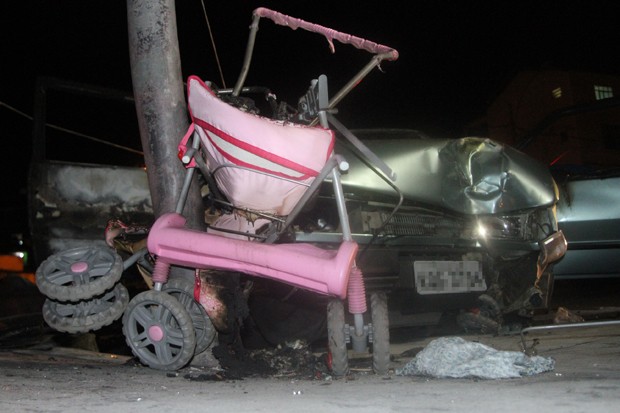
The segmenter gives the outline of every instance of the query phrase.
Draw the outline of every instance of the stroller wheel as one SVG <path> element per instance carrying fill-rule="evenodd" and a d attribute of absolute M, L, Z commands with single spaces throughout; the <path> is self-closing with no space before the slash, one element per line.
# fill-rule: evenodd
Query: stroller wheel
<path fill-rule="evenodd" d="M 370 297 L 371 318 L 372 328 L 372 363 L 373 369 L 376 374 L 385 374 L 389 371 L 390 359 L 389 324 L 388 315 L 387 296 L 382 292 L 372 293 Z"/>
<path fill-rule="evenodd" d="M 153 368 L 161 370 L 177 370 L 185 366 L 193 357 L 196 344 L 196 338 L 191 318 L 186 310 L 178 300 L 170 295 L 159 291 L 152 290 L 141 293 L 134 297 L 129 304 L 123 317 L 123 332 L 127 342 L 133 353 L 145 364 Z"/>
<path fill-rule="evenodd" d="M 112 249 L 105 247 L 97 247 L 89 246 L 66 250 L 52 255 L 45 260 L 36 271 L 36 281 L 40 292 L 53 300 L 76 302 L 100 295 L 111 289 L 119 280 L 123 272 L 123 263 L 121 257 Z"/>
<path fill-rule="evenodd" d="M 328 347 L 329 353 L 328 360 L 330 365 L 328 366 L 335 376 L 343 376 L 347 375 L 349 371 L 348 360 L 348 354 L 345 330 L 345 315 L 343 301 L 335 299 L 329 301 L 327 308 L 327 319 Z"/>
<path fill-rule="evenodd" d="M 194 284 L 189 280 L 182 278 L 172 278 L 163 286 L 162 290 L 177 299 L 185 308 L 191 318 L 196 337 L 196 344 L 195 353 L 198 354 L 206 350 L 212 343 L 216 335 L 216 331 L 212 323 L 203 306 L 194 299 Z"/>
<path fill-rule="evenodd" d="M 117 320 L 123 313 L 129 301 L 129 295 L 127 290 L 123 285 L 119 283 L 110 291 L 99 297 L 74 303 L 64 303 L 46 299 L 42 308 L 43 317 L 49 326 L 59 331 L 74 334 L 97 330 Z"/>

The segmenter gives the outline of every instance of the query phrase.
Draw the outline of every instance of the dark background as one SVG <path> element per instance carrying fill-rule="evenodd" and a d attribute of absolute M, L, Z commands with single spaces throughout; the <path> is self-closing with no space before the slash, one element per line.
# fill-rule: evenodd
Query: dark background
<path fill-rule="evenodd" d="M 459 136 L 466 124 L 483 115 L 488 103 L 519 70 L 545 67 L 620 74 L 618 46 L 620 39 L 620 2 L 615 0 L 567 1 L 466 1 L 432 0 L 372 2 L 347 1 L 204 1 L 227 86 L 232 87 L 240 70 L 253 9 L 262 6 L 393 47 L 400 52 L 399 60 L 382 64 L 383 72 L 376 70 L 339 105 L 339 117 L 348 127 L 407 127 L 419 129 L 433 136 Z M 43 75 L 104 86 L 131 92 L 131 77 L 127 44 L 126 3 L 121 0 L 23 0 L 0 2 L 0 101 L 28 115 L 32 114 L 34 85 L 37 77 Z M 333 92 L 365 64 L 369 55 L 336 42 L 336 55 L 330 55 L 326 41 L 319 36 L 278 26 L 266 20 L 261 20 L 255 57 L 247 83 L 268 86 L 281 98 L 293 103 L 306 89 L 310 80 L 323 72 L 328 75 Z M 25 177 L 31 150 L 31 120 L 0 105 L 0 152 L 2 156 L 2 231 L 6 232 L 22 226 Z M 177 16 L 183 76 L 194 74 L 222 85 L 200 0 L 177 0 Z M 77 108 L 74 116 L 83 116 Z"/>

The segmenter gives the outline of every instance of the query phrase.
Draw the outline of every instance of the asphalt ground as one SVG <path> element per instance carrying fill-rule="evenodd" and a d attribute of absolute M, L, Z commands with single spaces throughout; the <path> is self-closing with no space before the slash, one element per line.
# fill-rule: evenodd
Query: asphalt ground
<path fill-rule="evenodd" d="M 241 412 L 293 411 L 297 412 L 348 411 L 374 412 L 427 411 L 484 412 L 513 411 L 616 412 L 620 403 L 620 325 L 587 324 L 587 326 L 532 330 L 522 336 L 518 332 L 497 336 L 445 330 L 414 329 L 394 331 L 391 349 L 393 369 L 401 368 L 431 341 L 440 336 L 458 335 L 469 341 L 479 342 L 501 351 L 520 351 L 524 340 L 527 348 L 541 356 L 554 358 L 556 366 L 552 371 L 528 377 L 489 380 L 476 378 L 442 379 L 425 376 L 398 376 L 392 371 L 383 377 L 372 374 L 368 356 L 351 354 L 352 374 L 346 378 L 336 379 L 324 372 L 310 376 L 290 372 L 268 376 L 255 375 L 230 377 L 222 369 L 189 367 L 173 373 L 154 370 L 140 365 L 131 356 L 82 350 L 42 335 L 35 340 L 16 336 L 13 345 L 0 348 L 0 411 L 5 412 L 137 412 L 159 410 L 174 412 L 200 411 Z M 608 280 L 604 282 L 557 282 L 553 308 L 562 306 L 585 318 L 586 323 L 615 322 L 618 318 L 618 281 Z M 553 313 L 539 315 L 538 325 L 549 325 L 553 318 Z"/>
<path fill-rule="evenodd" d="M 442 379 L 419 376 L 375 375 L 369 372 L 367 357 L 352 359 L 353 371 L 349 377 L 337 380 L 328 376 L 301 378 L 286 376 L 230 378 L 220 377 L 216 371 L 189 367 L 175 373 L 162 372 L 138 365 L 129 357 L 58 347 L 43 349 L 14 349 L 0 352 L 0 410 L 4 412 L 129 412 L 163 410 L 171 412 L 203 411 L 232 412 L 262 412 L 285 411 L 308 412 L 333 411 L 390 412 L 411 411 L 439 411 L 478 412 L 517 411 L 616 412 L 620 401 L 620 326 L 608 326 L 548 331 L 527 336 L 528 343 L 537 338 L 537 354 L 555 359 L 555 370 L 523 378 L 487 380 L 469 378 L 461 379 Z M 393 367 L 401 367 L 432 339 L 431 337 L 392 345 Z M 486 336 L 468 335 L 464 339 L 481 342 L 499 350 L 518 351 L 521 341 L 519 336 Z"/>

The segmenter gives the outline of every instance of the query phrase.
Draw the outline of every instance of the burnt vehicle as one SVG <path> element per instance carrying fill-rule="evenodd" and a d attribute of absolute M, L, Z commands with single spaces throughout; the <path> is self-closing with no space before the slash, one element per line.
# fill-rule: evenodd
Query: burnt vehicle
<path fill-rule="evenodd" d="M 352 132 L 396 172 L 398 188 L 369 169 L 355 154 L 355 150 L 341 143 L 339 150 L 351 164 L 350 171 L 342 177 L 354 238 L 360 245 L 359 264 L 364 272 L 368 289 L 389 290 L 392 326 L 398 326 L 401 316 L 469 309 L 459 316 L 464 327 L 491 330 L 498 328 L 507 313 L 527 316 L 549 304 L 553 281 L 552 263 L 563 255 L 567 244 L 556 220 L 557 187 L 546 166 L 510 147 L 485 138 L 433 139 L 415 130 L 397 129 L 354 130 Z M 297 240 L 307 242 L 330 242 L 338 231 L 333 228 L 335 212 L 330 197 L 319 197 L 314 208 L 298 222 Z"/>
<path fill-rule="evenodd" d="M 37 80 L 35 92 L 35 109 L 33 127 L 33 149 L 28 176 L 28 222 L 33 255 L 32 260 L 35 267 L 48 256 L 63 250 L 83 245 L 105 245 L 104 234 L 108 219 L 115 218 L 129 222 L 152 223 L 153 211 L 143 156 L 140 146 L 134 103 L 131 94 L 105 87 L 50 77 L 42 77 Z M 95 117 L 101 122 L 88 122 Z"/>

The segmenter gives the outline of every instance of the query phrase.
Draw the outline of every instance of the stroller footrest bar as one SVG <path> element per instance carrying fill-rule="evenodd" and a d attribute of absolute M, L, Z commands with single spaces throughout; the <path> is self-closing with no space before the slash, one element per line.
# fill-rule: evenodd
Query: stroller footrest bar
<path fill-rule="evenodd" d="M 168 213 L 157 219 L 149 234 L 148 241 L 148 250 L 160 260 L 175 265 L 204 269 L 208 268 L 235 271 L 272 279 L 324 294 L 346 298 L 349 277 L 354 264 L 358 248 L 357 243 L 350 241 L 341 243 L 338 249 L 326 250 L 310 244 L 265 244 L 230 238 L 185 228 L 185 217 L 176 213 Z"/>

